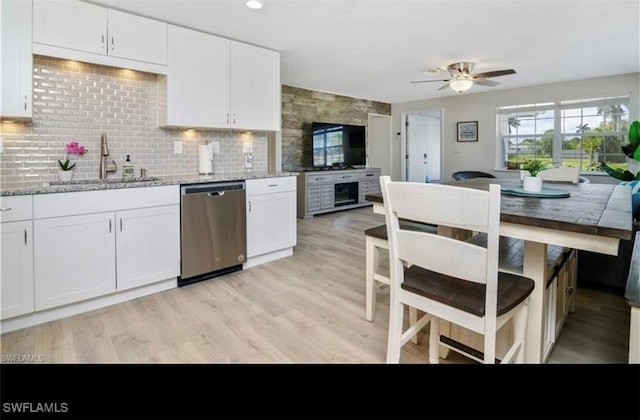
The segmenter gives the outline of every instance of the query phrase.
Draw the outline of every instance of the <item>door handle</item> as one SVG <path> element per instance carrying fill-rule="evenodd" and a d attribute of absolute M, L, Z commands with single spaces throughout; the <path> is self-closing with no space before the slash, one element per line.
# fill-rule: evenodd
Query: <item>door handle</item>
<path fill-rule="evenodd" d="M 218 191 L 214 192 L 209 192 L 208 195 L 210 197 L 219 196 L 223 196 L 225 193 L 225 191 Z"/>

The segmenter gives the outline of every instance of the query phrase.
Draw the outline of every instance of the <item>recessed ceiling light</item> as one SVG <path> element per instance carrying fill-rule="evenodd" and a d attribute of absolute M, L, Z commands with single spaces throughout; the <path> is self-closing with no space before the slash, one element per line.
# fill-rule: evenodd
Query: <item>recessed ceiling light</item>
<path fill-rule="evenodd" d="M 261 9 L 263 6 L 262 2 L 257 0 L 250 0 L 246 2 L 246 6 L 249 8 L 254 9 Z"/>

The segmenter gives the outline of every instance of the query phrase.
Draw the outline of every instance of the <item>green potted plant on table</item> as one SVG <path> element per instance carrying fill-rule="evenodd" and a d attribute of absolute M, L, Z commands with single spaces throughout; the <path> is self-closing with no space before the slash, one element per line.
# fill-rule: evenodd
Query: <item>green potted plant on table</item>
<path fill-rule="evenodd" d="M 629 144 L 621 146 L 621 147 L 626 159 L 627 169 L 625 170 L 614 168 L 601 161 L 600 164 L 600 169 L 616 179 L 623 181 L 633 181 L 640 178 L 640 121 L 633 121 L 629 128 Z"/>
<path fill-rule="evenodd" d="M 542 191 L 542 178 L 538 176 L 539 172 L 548 168 L 548 163 L 538 159 L 530 159 L 523 162 L 521 169 L 529 173 L 529 175 L 523 175 L 523 190 L 526 192 L 532 192 L 536 193 Z"/>

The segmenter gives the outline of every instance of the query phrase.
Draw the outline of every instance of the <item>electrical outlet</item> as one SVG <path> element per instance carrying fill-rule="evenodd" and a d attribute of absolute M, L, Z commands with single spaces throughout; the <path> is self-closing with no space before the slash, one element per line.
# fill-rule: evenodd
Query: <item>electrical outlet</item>
<path fill-rule="evenodd" d="M 220 152 L 220 142 L 218 141 L 213 141 L 212 144 L 213 153 L 215 154 L 219 154 Z"/>
<path fill-rule="evenodd" d="M 183 152 L 183 142 L 181 141 L 174 141 L 174 154 L 182 154 Z"/>
<path fill-rule="evenodd" d="M 248 154 L 254 153 L 253 152 L 253 143 L 249 142 L 245 142 L 244 144 L 243 142 L 243 153 Z"/>
<path fill-rule="evenodd" d="M 252 155 L 250 154 L 245 154 L 245 168 L 252 168 Z"/>

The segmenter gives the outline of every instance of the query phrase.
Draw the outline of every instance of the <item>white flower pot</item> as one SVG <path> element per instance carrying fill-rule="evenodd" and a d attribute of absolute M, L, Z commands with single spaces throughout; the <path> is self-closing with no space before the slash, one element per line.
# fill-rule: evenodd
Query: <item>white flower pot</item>
<path fill-rule="evenodd" d="M 530 192 L 534 193 L 541 192 L 542 190 L 543 181 L 541 177 L 533 177 L 526 174 L 523 179 L 523 190 L 526 192 Z"/>
<path fill-rule="evenodd" d="M 73 170 L 63 171 L 65 170 L 59 170 L 58 173 L 58 177 L 60 180 L 61 181 L 71 181 L 73 177 Z"/>
<path fill-rule="evenodd" d="M 630 172 L 635 176 L 639 171 L 640 173 L 640 161 L 627 157 L 626 156 L 627 170 Z"/>

